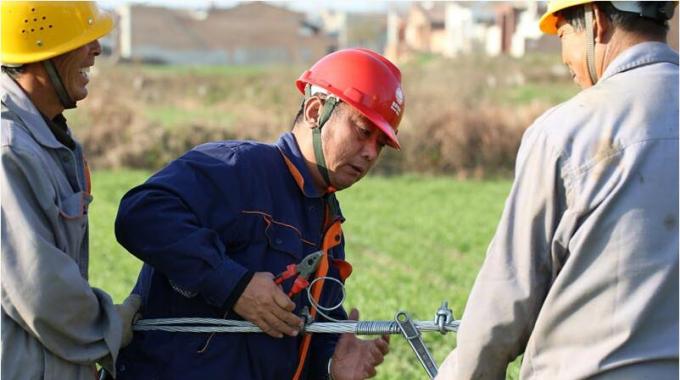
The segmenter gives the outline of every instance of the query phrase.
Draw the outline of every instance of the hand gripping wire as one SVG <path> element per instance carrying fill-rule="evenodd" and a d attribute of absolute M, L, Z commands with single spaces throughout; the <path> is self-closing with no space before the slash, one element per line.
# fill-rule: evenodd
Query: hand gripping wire
<path fill-rule="evenodd" d="M 439 332 L 443 334 L 450 332 L 457 333 L 460 321 L 455 320 L 447 302 L 443 302 L 435 314 L 434 321 L 413 321 L 406 312 L 401 311 L 397 313 L 393 321 L 375 320 L 370 321 L 340 320 L 331 317 L 327 314 L 341 307 L 346 296 L 343 282 L 331 277 L 319 277 L 310 282 L 306 290 L 310 305 L 322 316 L 332 322 L 316 322 L 310 318 L 308 313 L 304 313 L 306 322 L 303 328 L 303 333 L 328 333 L 333 334 L 352 333 L 356 335 L 403 335 L 411 347 L 430 378 L 434 378 L 437 372 L 437 366 L 421 337 L 421 332 Z M 259 327 L 251 322 L 239 320 L 230 320 L 211 318 L 157 318 L 138 320 L 133 326 L 133 331 L 162 331 L 180 333 L 264 333 Z M 315 282 L 323 279 L 338 283 L 341 288 L 342 296 L 338 303 L 329 307 L 322 306 L 312 298 L 310 290 Z"/>
<path fill-rule="evenodd" d="M 307 295 L 310 304 L 322 316 L 332 322 L 317 322 L 307 318 L 304 328 L 304 332 L 315 333 L 352 333 L 356 335 L 392 335 L 403 334 L 397 320 L 363 320 L 359 321 L 351 320 L 339 320 L 331 317 L 327 314 L 341 307 L 346 297 L 344 285 L 340 280 L 332 277 L 320 277 L 312 280 L 307 288 Z M 263 333 L 259 327 L 251 322 L 239 320 L 230 320 L 214 318 L 188 318 L 170 318 L 140 319 L 133 326 L 133 331 L 155 331 L 205 333 Z M 447 302 L 443 302 L 437 312 L 433 321 L 413 321 L 415 328 L 422 332 L 439 332 L 443 334 L 458 331 L 459 321 L 454 319 Z M 322 306 L 312 298 L 310 290 L 315 283 L 322 279 L 336 283 L 341 287 L 342 296 L 338 303 L 329 307 Z"/>
<path fill-rule="evenodd" d="M 153 319 L 140 319 L 133 326 L 133 331 L 161 331 L 185 333 L 263 333 L 261 329 L 251 322 L 239 320 L 230 320 L 215 318 L 157 318 Z M 396 320 L 365 320 L 359 321 L 347 320 L 336 322 L 320 322 L 310 321 L 305 324 L 304 331 L 310 333 L 328 333 L 332 334 L 351 333 L 358 335 L 398 335 L 403 334 Z M 412 321 L 416 329 L 421 332 L 438 332 L 442 333 L 457 332 L 460 321 L 453 319 L 443 324 L 436 321 Z"/>

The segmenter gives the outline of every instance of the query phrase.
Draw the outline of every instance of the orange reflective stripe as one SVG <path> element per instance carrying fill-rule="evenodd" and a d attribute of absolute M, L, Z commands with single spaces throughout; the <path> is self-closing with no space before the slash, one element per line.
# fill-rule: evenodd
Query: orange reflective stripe
<path fill-rule="evenodd" d="M 341 221 L 337 220 L 329 227 L 324 236 L 322 248 L 326 254 L 328 250 L 329 250 L 335 247 L 340 244 L 342 237 L 342 232 Z"/>
<path fill-rule="evenodd" d="M 279 150 L 289 170 L 300 190 L 304 192 L 304 179 L 302 175 L 299 170 L 295 166 L 281 150 Z"/>
<path fill-rule="evenodd" d="M 300 380 L 304 367 L 311 342 L 312 334 L 306 334 L 303 338 L 302 344 L 299 353 L 299 358 L 297 370 L 292 380 Z M 327 255 L 324 255 L 317 271 L 318 275 L 325 276 L 329 268 L 328 263 Z M 317 301 L 318 301 L 321 291 L 322 284 L 325 280 L 320 280 L 312 287 L 312 297 Z M 316 309 L 313 308 L 309 311 L 313 319 L 316 315 Z"/>
<path fill-rule="evenodd" d="M 315 278 L 323 277 L 327 275 L 329 267 L 328 251 L 334 247 L 340 244 L 342 232 L 341 223 L 339 220 L 331 225 L 324 235 L 322 246 L 322 250 L 324 254 L 315 274 Z M 303 339 L 299 353 L 299 357 L 298 366 L 292 380 L 298 380 L 301 378 L 307 356 L 311 342 L 312 334 L 306 334 Z M 312 296 L 315 301 L 319 303 L 324 281 L 322 278 L 314 284 L 311 291 Z M 316 315 L 317 310 L 313 308 L 309 311 L 313 319 Z"/>
<path fill-rule="evenodd" d="M 338 269 L 339 275 L 341 280 L 344 281 L 351 275 L 353 269 L 351 264 L 348 262 L 344 260 L 337 259 L 333 259 L 333 266 L 334 266 Z"/>
<path fill-rule="evenodd" d="M 341 225 L 340 221 L 336 221 L 329 228 L 324 236 L 322 247 L 324 254 L 315 275 L 315 278 L 323 277 L 327 275 L 329 267 L 328 251 L 334 247 L 340 244 L 342 231 Z M 312 288 L 312 296 L 316 302 L 320 302 L 320 297 L 324 282 L 322 278 L 321 280 L 317 281 Z M 316 317 L 316 309 L 312 309 L 310 313 L 312 317 Z"/>

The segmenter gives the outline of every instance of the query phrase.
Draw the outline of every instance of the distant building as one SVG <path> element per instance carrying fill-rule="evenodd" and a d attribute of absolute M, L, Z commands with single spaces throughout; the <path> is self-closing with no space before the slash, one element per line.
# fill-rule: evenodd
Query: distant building
<path fill-rule="evenodd" d="M 416 51 L 432 53 L 443 53 L 446 36 L 445 27 L 445 10 L 446 4 L 442 3 L 421 3 L 415 2 L 411 7 L 407 16 L 406 21 L 404 35 L 404 41 L 408 47 Z"/>
<path fill-rule="evenodd" d="M 337 43 L 333 38 L 322 33 L 320 28 L 310 23 L 304 14 L 262 2 L 246 2 L 227 9 L 213 8 L 203 11 L 194 11 L 137 5 L 125 5 L 119 9 L 120 21 L 118 55 L 122 60 L 178 64 L 223 64 L 240 65 L 286 63 L 306 63 L 314 61 L 334 49 Z"/>
<path fill-rule="evenodd" d="M 355 47 L 361 47 L 370 49 L 379 52 L 383 52 L 386 46 L 387 34 L 387 19 L 384 13 L 364 13 L 326 10 L 321 12 L 320 18 L 323 30 L 329 35 L 336 38 L 339 49 Z"/>
<path fill-rule="evenodd" d="M 557 41 L 552 42 L 541 34 L 538 28 L 538 20 L 545 9 L 545 4 L 532 1 L 489 2 L 483 1 L 455 1 L 435 2 L 428 1 L 414 3 L 404 16 L 393 10 L 388 16 L 388 38 L 386 54 L 396 59 L 406 58 L 413 52 L 440 54 L 449 57 L 468 54 L 485 54 L 492 57 L 501 54 L 511 54 L 519 57 L 530 51 L 559 51 L 559 45 Z"/>
<path fill-rule="evenodd" d="M 287 64 L 309 63 L 334 50 L 350 47 L 365 47 L 380 52 L 397 61 L 408 59 L 415 53 L 427 53 L 452 57 L 469 54 L 484 54 L 490 56 L 505 54 L 520 57 L 531 52 L 559 53 L 559 39 L 540 33 L 538 22 L 546 7 L 546 2 L 528 1 L 420 1 L 412 3 L 408 9 L 393 4 L 387 14 L 332 11 L 323 11 L 317 20 L 311 21 L 305 14 L 264 2 L 245 2 L 230 8 L 212 8 L 202 11 L 194 11 L 138 5 L 125 5 L 118 9 L 119 28 L 101 41 L 105 52 L 123 60 L 177 64 L 222 64 L 241 65 L 282 63 Z M 669 45 L 678 51 L 678 13 L 676 9 L 669 34 Z"/>
<path fill-rule="evenodd" d="M 445 51 L 445 55 L 452 57 L 462 54 L 483 53 L 493 56 L 498 54 L 498 42 L 499 38 L 498 31 L 494 27 L 496 16 L 492 8 L 487 3 L 459 2 L 449 2 L 446 7 L 446 33 L 448 41 Z"/>
<path fill-rule="evenodd" d="M 539 27 L 539 20 L 546 10 L 546 3 L 541 3 L 533 1 L 516 1 L 497 5 L 495 9 L 496 11 L 496 24 L 501 30 L 501 52 L 516 57 L 520 57 L 530 52 L 550 52 L 555 53 L 560 51 L 560 47 L 559 40 L 550 35 L 544 34 Z"/>

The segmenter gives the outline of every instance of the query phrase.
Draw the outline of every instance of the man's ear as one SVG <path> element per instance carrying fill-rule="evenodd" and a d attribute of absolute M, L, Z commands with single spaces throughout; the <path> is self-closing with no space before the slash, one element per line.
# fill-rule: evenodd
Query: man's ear
<path fill-rule="evenodd" d="M 610 34 L 609 32 L 612 26 L 610 21 L 605 14 L 597 4 L 595 1 L 592 6 L 593 6 L 594 24 L 594 38 L 596 42 L 601 43 L 608 43 L 609 41 Z"/>
<path fill-rule="evenodd" d="M 317 128 L 320 114 L 323 103 L 318 96 L 312 96 L 305 101 L 304 109 L 303 114 L 304 118 L 304 122 L 311 128 Z"/>

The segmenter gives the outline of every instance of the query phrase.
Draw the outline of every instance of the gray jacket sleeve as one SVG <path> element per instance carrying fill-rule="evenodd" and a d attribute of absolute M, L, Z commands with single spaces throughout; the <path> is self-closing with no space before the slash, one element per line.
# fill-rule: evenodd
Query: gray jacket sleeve
<path fill-rule="evenodd" d="M 522 353 L 532 330 L 544 299 L 549 289 L 554 268 L 551 256 L 551 242 L 565 203 L 559 172 L 559 153 L 551 150 L 540 131 L 529 129 L 524 137 L 518 154 L 515 179 L 495 235 L 487 251 L 487 255 L 468 299 L 457 338 L 457 347 L 441 366 L 439 379 L 505 379 L 507 365 Z"/>
<path fill-rule="evenodd" d="M 65 252 L 57 247 L 55 235 L 61 218 L 55 200 L 57 196 L 47 173 L 37 157 L 16 147 L 2 146 L 0 184 L 2 193 L 1 220 L 2 246 L 1 277 L 2 295 L 2 310 L 52 353 L 65 360 L 81 364 L 90 364 L 109 355 L 115 360 L 121 341 L 121 321 L 114 308 L 111 298 L 104 292 L 90 287 L 79 271 L 78 264 Z"/>

